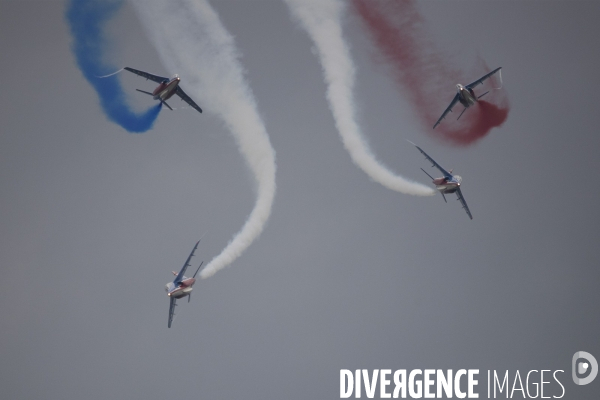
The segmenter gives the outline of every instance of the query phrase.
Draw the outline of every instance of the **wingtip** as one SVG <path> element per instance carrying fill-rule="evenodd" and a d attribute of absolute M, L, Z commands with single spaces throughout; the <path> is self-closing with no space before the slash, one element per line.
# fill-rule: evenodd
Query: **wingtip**
<path fill-rule="evenodd" d="M 417 145 L 411 141 L 407 139 L 405 140 L 416 147 Z"/>

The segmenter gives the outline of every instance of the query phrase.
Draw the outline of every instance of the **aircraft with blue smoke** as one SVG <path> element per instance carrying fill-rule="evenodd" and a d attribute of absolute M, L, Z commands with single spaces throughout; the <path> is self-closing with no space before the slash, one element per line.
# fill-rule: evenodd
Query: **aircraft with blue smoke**
<path fill-rule="evenodd" d="M 201 113 L 202 113 L 202 109 L 179 87 L 180 79 L 177 74 L 171 79 L 131 68 L 126 66 L 124 69 L 128 71 L 160 84 L 152 93 L 138 89 L 135 90 L 152 96 L 154 100 L 158 100 L 172 111 L 173 109 L 165 102 L 175 94 L 192 107 Z"/>
<path fill-rule="evenodd" d="M 459 102 L 465 107 L 457 119 L 458 120 L 466 110 L 469 107 L 475 104 L 478 100 L 489 92 L 488 91 L 477 97 L 472 89 L 479 84 L 483 84 L 483 82 L 501 69 L 503 67 L 500 67 L 487 74 L 475 81 L 469 84 L 464 86 L 460 84 L 456 85 L 457 89 L 457 93 L 447 108 L 442 115 L 438 120 L 433 127 L 434 130 L 445 117 L 449 112 L 452 112 L 452 108 Z"/>
<path fill-rule="evenodd" d="M 436 188 L 441 194 L 445 201 L 447 202 L 445 194 L 449 194 L 456 193 L 459 201 L 461 202 L 463 208 L 466 212 L 470 219 L 473 219 L 472 215 L 463 196 L 460 188 L 462 180 L 461 176 L 452 174 L 452 168 L 449 172 L 443 168 L 417 145 L 409 141 L 412 144 L 424 155 L 426 159 L 432 163 L 432 167 L 435 167 L 441 171 L 444 176 L 439 178 L 434 178 L 422 168 L 420 169 L 424 172 L 432 179 L 432 183 L 436 186 Z"/>
<path fill-rule="evenodd" d="M 188 304 L 191 299 L 191 292 L 196 281 L 195 277 L 199 271 L 203 263 L 201 262 L 197 270 L 191 278 L 184 276 L 187 267 L 190 266 L 190 262 L 200 242 L 198 240 L 179 273 L 172 271 L 176 278 L 171 282 L 167 283 L 165 289 L 169 298 L 170 302 L 168 323 L 168 327 L 170 328 L 175 314 L 176 300 L 188 296 Z"/>

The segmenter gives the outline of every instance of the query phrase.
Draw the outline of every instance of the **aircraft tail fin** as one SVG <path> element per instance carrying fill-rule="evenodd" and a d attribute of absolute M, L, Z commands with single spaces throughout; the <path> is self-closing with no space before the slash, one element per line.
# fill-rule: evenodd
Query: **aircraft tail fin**
<path fill-rule="evenodd" d="M 488 91 L 482 94 L 483 95 L 478 96 L 478 99 L 482 98 L 484 96 L 490 92 Z"/>
<path fill-rule="evenodd" d="M 465 107 L 457 119 L 457 120 L 460 119 L 460 118 L 467 109 L 467 107 Z"/>
<path fill-rule="evenodd" d="M 153 96 L 153 94 L 149 92 L 138 89 L 135 89 L 138 91 L 142 93 L 149 94 L 147 95 Z"/>

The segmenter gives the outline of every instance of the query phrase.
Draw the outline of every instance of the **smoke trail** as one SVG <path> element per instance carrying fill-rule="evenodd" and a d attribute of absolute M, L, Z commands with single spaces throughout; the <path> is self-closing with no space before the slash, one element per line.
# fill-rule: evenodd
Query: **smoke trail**
<path fill-rule="evenodd" d="M 133 3 L 167 70 L 180 73 L 183 86 L 188 94 L 202 103 L 206 111 L 218 115 L 232 133 L 254 176 L 257 190 L 256 203 L 244 225 L 222 252 L 201 271 L 200 276 L 206 278 L 233 262 L 261 233 L 270 215 L 275 193 L 275 155 L 252 93 L 246 83 L 233 38 L 225 29 L 216 13 L 205 0 L 172 0 L 152 1 L 148 0 Z"/>
<path fill-rule="evenodd" d="M 450 67 L 448 62 L 429 39 L 423 27 L 424 21 L 417 9 L 415 2 L 411 0 L 394 1 L 388 0 L 353 0 L 354 8 L 365 24 L 384 60 L 392 66 L 392 73 L 403 93 L 407 93 L 425 130 L 436 137 L 457 145 L 467 145 L 473 143 L 488 134 L 492 128 L 501 126 L 508 117 L 509 105 L 505 91 L 493 91 L 483 100 L 468 109 L 458 122 L 450 115 L 433 131 L 432 127 L 450 102 L 455 93 L 454 84 L 460 82 L 467 84 L 491 70 L 480 60 L 475 76 L 466 77 L 460 72 Z M 458 103 L 455 110 L 462 111 L 462 106 Z"/>
<path fill-rule="evenodd" d="M 419 183 L 413 182 L 393 173 L 380 163 L 372 153 L 362 134 L 354 117 L 356 113 L 353 98 L 353 90 L 355 79 L 355 70 L 348 47 L 343 38 L 341 24 L 341 16 L 343 4 L 337 0 L 285 0 L 294 16 L 298 19 L 316 45 L 322 66 L 325 80 L 328 86 L 327 97 L 341 138 L 354 163 L 371 177 L 375 181 L 390 189 L 407 194 L 424 196 L 435 194 L 432 189 Z"/>
<path fill-rule="evenodd" d="M 101 106 L 108 119 L 118 124 L 128 131 L 137 133 L 146 131 L 151 128 L 161 109 L 161 102 L 140 114 L 134 113 L 129 106 L 119 80 L 114 74 L 103 79 L 98 76 L 109 74 L 117 68 L 107 63 L 104 58 L 109 43 L 103 33 L 103 27 L 113 17 L 123 4 L 123 0 L 71 0 L 66 11 L 66 18 L 69 24 L 73 39 L 72 50 L 76 58 L 77 64 L 85 78 L 95 89 L 99 97 Z"/>

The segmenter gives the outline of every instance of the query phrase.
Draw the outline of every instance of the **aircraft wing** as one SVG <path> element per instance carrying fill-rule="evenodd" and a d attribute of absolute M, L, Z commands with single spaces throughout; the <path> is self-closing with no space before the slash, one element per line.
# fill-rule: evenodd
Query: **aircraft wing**
<path fill-rule="evenodd" d="M 180 98 L 186 102 L 192 107 L 201 113 L 202 113 L 202 109 L 180 88 L 182 87 L 177 86 L 176 92 L 175 92 Z"/>
<path fill-rule="evenodd" d="M 173 282 L 176 287 L 183 279 L 183 277 L 188 266 L 190 266 L 190 262 L 198 246 L 200 241 L 198 241 L 195 245 L 192 251 L 188 257 L 184 265 L 178 274 Z"/>
<path fill-rule="evenodd" d="M 479 79 L 465 86 L 465 88 L 470 89 L 471 89 L 479 84 L 483 84 L 483 82 L 502 68 L 503 67 L 500 67 L 485 75 Z"/>
<path fill-rule="evenodd" d="M 458 188 L 458 189 L 456 192 L 458 199 L 461 203 L 463 208 L 466 212 L 470 219 L 473 219 L 472 215 L 463 196 L 460 188 Z"/>
<path fill-rule="evenodd" d="M 444 119 L 447 114 L 447 113 L 452 111 L 452 109 L 459 100 L 459 97 L 458 92 L 453 99 L 450 104 L 443 113 L 442 115 L 435 124 L 433 128 L 434 130 L 436 126 L 440 124 L 440 122 Z"/>
<path fill-rule="evenodd" d="M 168 327 L 169 328 L 171 327 L 175 312 L 176 303 L 176 299 L 172 297 L 170 297 L 170 306 L 169 310 Z"/>
<path fill-rule="evenodd" d="M 445 178 L 450 179 L 454 178 L 452 174 L 451 174 L 442 167 L 426 153 L 418 146 L 411 142 L 425 157 L 429 161 L 437 168 L 441 171 Z"/>
<path fill-rule="evenodd" d="M 165 81 L 169 81 L 169 78 L 155 75 L 142 71 L 134 69 L 129 67 L 125 67 L 124 69 L 138 75 L 151 80 L 158 83 L 161 83 Z"/>

